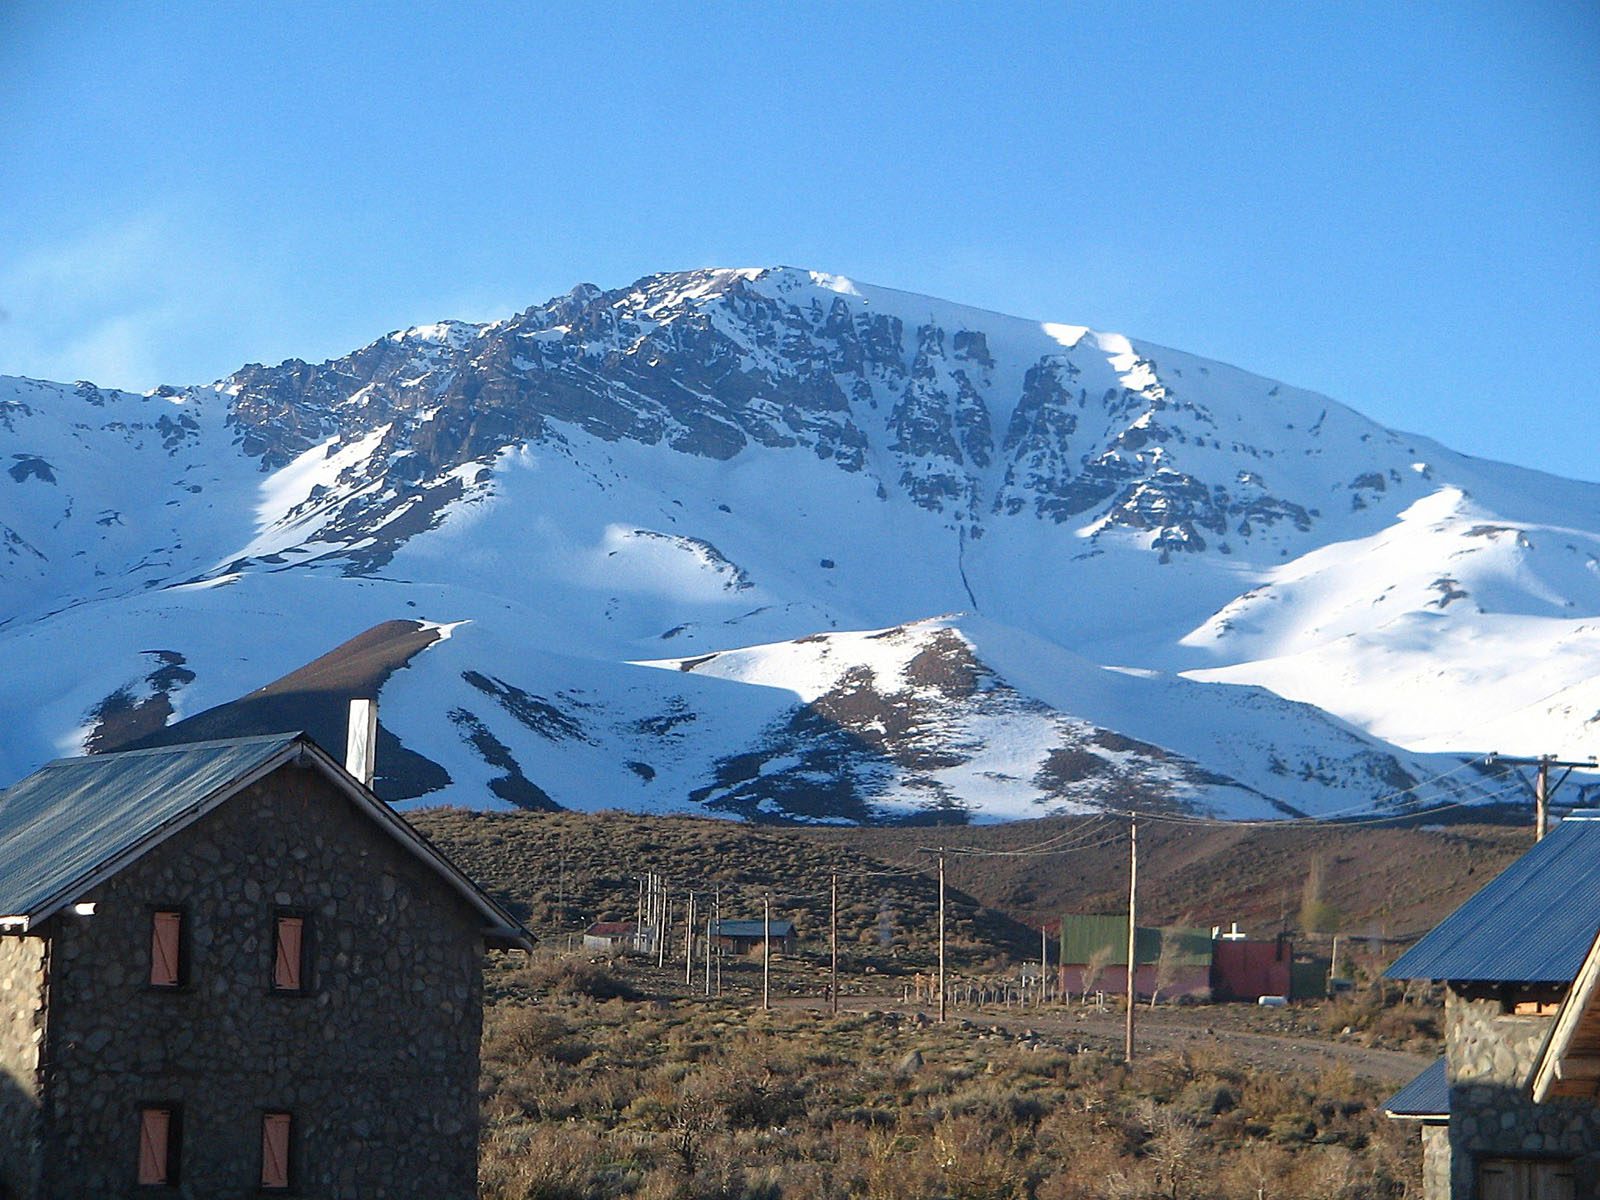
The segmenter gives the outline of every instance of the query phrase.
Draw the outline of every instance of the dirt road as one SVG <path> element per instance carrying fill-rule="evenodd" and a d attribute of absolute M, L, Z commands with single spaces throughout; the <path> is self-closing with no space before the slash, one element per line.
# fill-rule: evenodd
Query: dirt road
<path fill-rule="evenodd" d="M 1429 1055 L 1366 1046 L 1347 1040 L 1260 1028 L 1274 1021 L 1272 1012 L 1232 1005 L 1220 1006 L 1142 1008 L 1136 1014 L 1135 1053 L 1223 1043 L 1248 1065 L 1264 1070 L 1291 1068 L 1317 1072 L 1335 1064 L 1344 1064 L 1355 1076 L 1399 1088 L 1432 1063 Z M 980 1028 L 998 1027 L 1015 1036 L 1030 1029 L 1046 1042 L 1120 1052 L 1124 1035 L 1124 1013 L 1114 1009 L 1103 1012 L 1074 1009 L 1019 1010 L 1000 1008 L 969 1009 L 962 1007 L 946 1014 L 950 1021 L 967 1021 Z M 908 1016 L 920 1012 L 932 1017 L 929 1007 L 902 1004 L 898 997 L 849 997 L 841 998 L 842 1012 L 897 1012 Z M 783 1007 L 822 1008 L 826 1002 L 814 997 L 787 997 L 775 1002 Z"/>

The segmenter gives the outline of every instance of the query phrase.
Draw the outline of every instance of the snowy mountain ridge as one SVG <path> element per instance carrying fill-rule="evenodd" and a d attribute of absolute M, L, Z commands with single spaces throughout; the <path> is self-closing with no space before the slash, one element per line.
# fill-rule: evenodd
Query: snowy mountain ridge
<path fill-rule="evenodd" d="M 560 805 L 730 812 L 770 819 L 863 820 L 1018 816 L 1134 800 L 1246 816 L 1339 810 L 1385 801 L 1484 749 L 1592 751 L 1600 684 L 1600 488 L 1455 454 L 1434 442 L 1383 428 L 1336 402 L 1216 362 L 1077 326 L 1026 321 L 814 272 L 780 268 L 676 272 L 608 292 L 588 285 L 494 324 L 439 323 L 398 331 L 327 364 L 248 365 L 214 386 L 131 394 L 9 378 L 0 389 L 0 655 L 19 669 L 0 699 L 18 734 L 0 760 L 12 777 L 94 736 L 109 697 L 161 695 L 172 720 L 224 703 L 395 616 L 456 626 L 383 684 L 384 724 L 452 781 L 427 797 L 477 804 L 491 785 Z M 1502 785 L 1467 772 L 1421 790 L 1435 800 L 1492 794 Z"/>

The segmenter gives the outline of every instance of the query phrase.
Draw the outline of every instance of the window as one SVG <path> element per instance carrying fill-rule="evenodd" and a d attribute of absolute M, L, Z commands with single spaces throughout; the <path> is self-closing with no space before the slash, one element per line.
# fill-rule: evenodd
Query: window
<path fill-rule="evenodd" d="M 285 1112 L 268 1112 L 263 1115 L 262 1123 L 260 1187 L 264 1190 L 289 1190 L 291 1182 L 291 1162 L 290 1157 L 292 1126 L 292 1114 Z"/>
<path fill-rule="evenodd" d="M 180 909 L 159 909 L 152 913 L 149 985 L 154 988 L 177 989 L 187 983 L 188 969 L 184 912 Z"/>
<path fill-rule="evenodd" d="M 1500 991 L 1500 1005 L 1502 1014 L 1521 1016 L 1553 1016 L 1558 1012 L 1568 990 L 1565 985 L 1523 986 L 1506 985 Z"/>
<path fill-rule="evenodd" d="M 308 967 L 310 959 L 310 924 L 308 915 L 303 912 L 279 910 L 274 915 L 272 990 L 288 994 L 308 994 L 311 982 Z"/>
<path fill-rule="evenodd" d="M 181 1128 L 180 1109 L 175 1103 L 142 1105 L 138 1110 L 139 1120 L 137 1172 L 137 1183 L 142 1186 L 170 1187 L 177 1185 Z"/>

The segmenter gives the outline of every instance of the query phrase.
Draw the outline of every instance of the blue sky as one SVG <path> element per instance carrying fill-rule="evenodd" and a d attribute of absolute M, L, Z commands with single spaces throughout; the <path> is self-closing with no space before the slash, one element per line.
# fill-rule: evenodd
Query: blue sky
<path fill-rule="evenodd" d="M 445 317 L 498 317 L 586 281 L 613 287 L 654 271 L 708 265 L 798 264 L 1027 316 L 1093 325 L 1215 357 L 1330 394 L 1380 419 L 1473 452 L 1600 480 L 1600 5 L 1549 0 L 1462 0 L 1454 4 L 751 4 L 484 5 L 0 3 L 0 371 L 134 388 L 212 380 L 248 361 L 333 357 L 392 329 Z"/>

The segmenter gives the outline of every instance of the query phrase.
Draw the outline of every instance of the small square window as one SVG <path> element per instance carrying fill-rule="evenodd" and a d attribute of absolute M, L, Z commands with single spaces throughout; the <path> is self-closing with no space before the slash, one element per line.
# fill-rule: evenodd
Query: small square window
<path fill-rule="evenodd" d="M 289 1190 L 291 1186 L 291 1159 L 293 1128 L 292 1114 L 285 1112 L 266 1112 L 262 1119 L 260 1186 L 262 1190 Z"/>
<path fill-rule="evenodd" d="M 309 966 L 311 959 L 311 925 L 308 913 L 297 911 L 279 910 L 274 913 L 273 946 L 272 990 L 279 993 L 303 995 L 309 993 L 311 985 Z"/>
<path fill-rule="evenodd" d="M 138 1110 L 138 1151 L 136 1181 L 141 1187 L 172 1187 L 178 1184 L 181 1134 L 181 1110 L 175 1103 L 142 1105 Z"/>
<path fill-rule="evenodd" d="M 184 914 L 181 909 L 159 909 L 152 912 L 150 966 L 148 981 L 152 988 L 176 989 L 186 985 L 188 978 L 187 941 Z"/>

